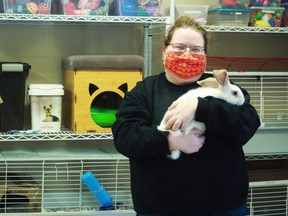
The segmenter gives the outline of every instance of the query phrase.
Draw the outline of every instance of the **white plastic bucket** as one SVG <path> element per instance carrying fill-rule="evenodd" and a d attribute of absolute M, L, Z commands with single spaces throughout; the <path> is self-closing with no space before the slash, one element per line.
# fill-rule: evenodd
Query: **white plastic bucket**
<path fill-rule="evenodd" d="M 32 130 L 39 130 L 45 132 L 57 132 L 61 131 L 62 106 L 62 97 L 64 94 L 63 85 L 59 84 L 30 84 L 29 87 L 28 93 L 30 97 L 31 109 L 31 118 Z"/>

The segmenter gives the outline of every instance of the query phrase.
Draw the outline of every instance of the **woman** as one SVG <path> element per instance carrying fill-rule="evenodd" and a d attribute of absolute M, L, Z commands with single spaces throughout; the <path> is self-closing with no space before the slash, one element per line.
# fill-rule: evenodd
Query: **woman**
<path fill-rule="evenodd" d="M 172 104 L 176 99 L 189 90 L 200 86 L 195 82 L 211 76 L 204 73 L 206 66 L 207 34 L 205 30 L 191 18 L 184 16 L 178 18 L 168 32 L 163 49 L 163 58 L 165 73 L 145 78 L 142 82 L 137 83 L 136 87 L 125 95 L 120 108 L 116 116 L 117 118 L 112 128 L 115 146 L 118 151 L 129 158 L 131 173 L 131 186 L 134 208 L 138 216 L 164 216 L 243 215 L 247 214 L 246 201 L 248 190 L 248 176 L 245 164 L 245 158 L 242 147 L 252 138 L 259 126 L 260 122 L 256 111 L 250 103 L 250 97 L 246 90 L 242 89 L 246 101 L 240 106 L 232 105 L 220 99 L 211 97 L 201 98 L 190 98 L 179 103 Z M 167 129 L 179 129 L 184 130 L 191 119 L 205 123 L 206 127 L 205 134 L 197 129 L 192 129 L 191 133 L 179 137 L 173 136 L 166 132 L 160 132 L 157 128 L 169 106 L 170 111 L 166 121 Z M 182 153 L 178 160 L 172 160 L 167 157 L 171 150 L 179 149 Z"/>

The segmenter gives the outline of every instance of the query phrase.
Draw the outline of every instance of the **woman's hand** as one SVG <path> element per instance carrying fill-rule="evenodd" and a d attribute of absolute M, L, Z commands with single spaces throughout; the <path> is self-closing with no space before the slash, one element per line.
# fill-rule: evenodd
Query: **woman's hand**
<path fill-rule="evenodd" d="M 166 129 L 169 130 L 175 130 L 179 129 L 183 132 L 186 128 L 194 118 L 198 104 L 198 99 L 194 97 L 190 97 L 192 98 L 186 98 L 181 100 L 177 100 L 174 102 L 172 104 L 168 109 L 168 111 L 165 120 Z"/>
<path fill-rule="evenodd" d="M 169 147 L 170 151 L 177 150 L 178 150 L 186 154 L 190 154 L 193 153 L 198 152 L 203 145 L 205 141 L 205 137 L 203 133 L 205 133 L 196 128 L 193 128 L 189 134 L 187 135 L 178 136 L 168 135 L 168 139 Z"/>

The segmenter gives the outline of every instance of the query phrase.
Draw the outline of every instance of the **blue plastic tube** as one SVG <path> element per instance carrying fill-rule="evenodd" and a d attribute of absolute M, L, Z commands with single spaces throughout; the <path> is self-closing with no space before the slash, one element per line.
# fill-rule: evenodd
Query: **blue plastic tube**
<path fill-rule="evenodd" d="M 108 192 L 106 191 L 94 175 L 90 172 L 86 172 L 82 177 L 82 180 L 86 185 L 89 189 L 94 195 L 104 208 L 112 205 L 112 199 Z"/>

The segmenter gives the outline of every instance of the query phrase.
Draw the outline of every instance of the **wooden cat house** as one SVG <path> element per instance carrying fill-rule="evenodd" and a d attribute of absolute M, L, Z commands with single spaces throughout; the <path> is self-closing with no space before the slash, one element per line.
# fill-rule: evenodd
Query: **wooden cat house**
<path fill-rule="evenodd" d="M 135 86 L 138 81 L 142 80 L 142 72 L 144 64 L 144 60 L 143 57 L 135 55 L 77 55 L 64 58 L 62 62 L 64 70 L 64 98 L 63 121 L 65 127 L 75 132 L 111 132 L 111 127 L 115 120 L 115 115 L 126 92 L 131 90 Z"/>

